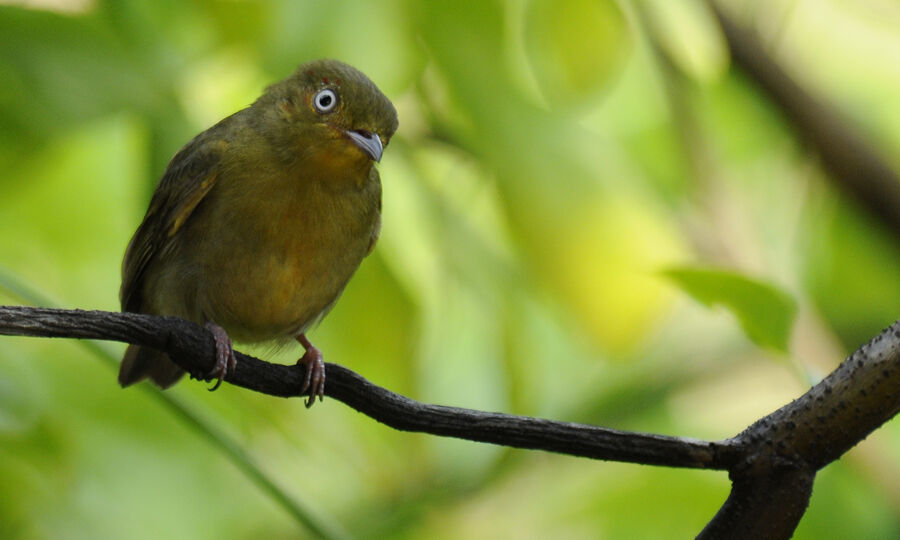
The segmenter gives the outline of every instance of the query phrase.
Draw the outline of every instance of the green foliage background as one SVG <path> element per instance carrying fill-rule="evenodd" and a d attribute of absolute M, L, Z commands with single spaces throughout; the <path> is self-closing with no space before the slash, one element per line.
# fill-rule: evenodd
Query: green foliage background
<path fill-rule="evenodd" d="M 701 438 L 726 438 L 788 401 L 900 314 L 900 251 L 897 238 L 836 192 L 780 113 L 730 63 L 723 39 L 703 1 L 441 1 L 37 0 L 0 7 L 0 266 L 65 307 L 116 310 L 121 256 L 168 158 L 194 134 L 253 100 L 265 86 L 310 58 L 337 57 L 365 71 L 398 106 L 401 126 L 380 167 L 385 188 L 383 238 L 313 338 L 330 361 L 344 364 L 379 384 L 424 401 Z M 167 393 L 210 428 L 237 442 L 242 463 L 272 478 L 304 513 L 353 538 L 685 538 L 696 534 L 724 501 L 730 487 L 725 474 L 606 463 L 392 431 L 332 400 L 306 411 L 299 400 L 280 400 L 225 386 L 211 395 L 202 384 L 184 382 Z M 243 538 L 308 536 L 310 530 L 234 465 L 212 438 L 147 391 L 118 389 L 111 366 L 72 341 L 2 337 L 0 349 L 0 538 Z M 900 9 L 892 0 L 734 1 L 728 3 L 802 83 L 840 107 L 893 166 L 900 165 Z M 821 474 L 796 538 L 891 538 L 900 535 L 900 433 L 893 421 Z M 0 302 L 21 302 L 6 279 Z M 654 52 L 653 43 L 675 61 L 671 71 Z M 278 357 L 292 363 L 296 349 Z"/>

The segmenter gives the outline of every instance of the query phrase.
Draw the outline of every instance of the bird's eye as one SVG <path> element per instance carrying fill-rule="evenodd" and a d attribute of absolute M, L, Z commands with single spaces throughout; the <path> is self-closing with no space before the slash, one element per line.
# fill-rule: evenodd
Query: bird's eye
<path fill-rule="evenodd" d="M 327 113 L 334 109 L 338 101 L 337 96 L 333 90 L 329 89 L 323 89 L 314 96 L 313 101 L 316 110 L 321 113 Z"/>

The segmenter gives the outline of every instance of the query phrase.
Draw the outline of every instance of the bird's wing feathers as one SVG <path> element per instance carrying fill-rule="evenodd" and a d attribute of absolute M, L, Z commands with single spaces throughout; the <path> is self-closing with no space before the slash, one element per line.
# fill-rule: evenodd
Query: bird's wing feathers
<path fill-rule="evenodd" d="M 174 156 L 155 191 L 145 217 L 128 246 L 123 263 L 123 278 L 120 293 L 120 299 L 123 311 L 141 311 L 141 292 L 144 272 L 152 260 L 164 249 L 171 239 L 183 226 L 193 211 L 214 186 L 219 175 L 220 158 L 227 145 L 225 141 L 213 138 L 209 131 L 189 143 Z"/>
<path fill-rule="evenodd" d="M 376 214 L 376 221 L 371 233 L 370 240 L 366 253 L 367 256 L 372 253 L 380 236 L 382 221 L 381 217 L 382 207 L 382 202 L 380 176 L 376 168 L 372 166 L 370 174 L 374 177 L 374 180 L 378 187 Z"/>

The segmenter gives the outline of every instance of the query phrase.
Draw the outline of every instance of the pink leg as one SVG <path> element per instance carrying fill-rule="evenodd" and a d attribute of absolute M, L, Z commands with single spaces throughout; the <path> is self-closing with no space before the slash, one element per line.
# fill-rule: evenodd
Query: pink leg
<path fill-rule="evenodd" d="M 220 386 L 226 375 L 233 373 L 236 365 L 236 360 L 233 349 L 231 340 L 224 328 L 208 320 L 204 326 L 213 334 L 216 346 L 216 362 L 213 368 L 207 375 L 207 379 L 217 379 L 217 382 L 208 390 L 213 391 Z"/>
<path fill-rule="evenodd" d="M 304 364 L 306 368 L 306 372 L 303 385 L 300 391 L 301 395 L 305 393 L 309 390 L 309 395 L 306 405 L 307 408 L 311 407 L 318 395 L 320 401 L 322 401 L 324 396 L 325 378 L 325 368 L 322 354 L 319 349 L 311 344 L 304 334 L 300 334 L 296 338 L 305 349 L 305 354 L 298 360 L 297 364 Z"/>

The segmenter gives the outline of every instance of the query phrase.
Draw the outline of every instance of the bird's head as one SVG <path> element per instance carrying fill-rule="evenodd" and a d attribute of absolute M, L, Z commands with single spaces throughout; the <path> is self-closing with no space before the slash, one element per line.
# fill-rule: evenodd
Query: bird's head
<path fill-rule="evenodd" d="M 257 104 L 271 109 L 276 119 L 297 143 L 299 152 L 315 152 L 326 156 L 336 164 L 344 161 L 361 165 L 380 161 L 384 149 L 398 126 L 396 110 L 388 99 L 367 76 L 353 67 L 335 60 L 317 60 L 301 65 L 291 77 L 270 86 Z"/>

